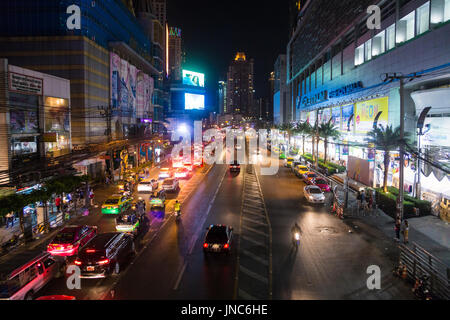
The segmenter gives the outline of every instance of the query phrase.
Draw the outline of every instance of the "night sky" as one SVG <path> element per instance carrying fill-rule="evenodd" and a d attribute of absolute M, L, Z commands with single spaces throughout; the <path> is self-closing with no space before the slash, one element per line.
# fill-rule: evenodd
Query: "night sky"
<path fill-rule="evenodd" d="M 289 24 L 289 15 L 288 2 L 284 0 L 273 1 L 239 0 L 168 0 L 168 20 L 169 26 L 179 27 L 182 31 L 183 48 L 186 53 L 186 62 L 185 67 L 190 70 L 205 73 L 208 95 L 206 103 L 208 107 L 216 106 L 216 97 L 217 81 L 226 79 L 226 74 L 229 64 L 234 57 L 237 51 L 244 51 L 248 57 L 255 59 L 255 83 L 256 97 L 269 97 L 268 79 L 278 54 L 285 53 L 288 40 Z"/>

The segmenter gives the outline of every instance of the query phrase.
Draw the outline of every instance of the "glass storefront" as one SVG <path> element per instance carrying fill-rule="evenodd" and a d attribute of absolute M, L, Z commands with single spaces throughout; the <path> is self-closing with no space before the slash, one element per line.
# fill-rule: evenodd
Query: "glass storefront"
<path fill-rule="evenodd" d="M 48 157 L 57 157 L 66 154 L 70 152 L 70 122 L 69 101 L 65 99 L 50 97 L 45 97 L 45 131 L 44 135 L 45 147 L 45 151 Z"/>

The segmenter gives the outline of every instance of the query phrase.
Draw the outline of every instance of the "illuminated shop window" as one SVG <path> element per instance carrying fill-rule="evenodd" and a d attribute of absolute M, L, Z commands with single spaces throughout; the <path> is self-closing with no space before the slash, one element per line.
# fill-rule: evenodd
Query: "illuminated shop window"
<path fill-rule="evenodd" d="M 431 14 L 430 21 L 431 19 L 431 24 L 434 25 L 445 22 L 449 20 L 450 20 L 450 0 L 433 0 L 431 3 Z"/>
<path fill-rule="evenodd" d="M 362 45 L 355 49 L 355 66 L 362 65 L 360 64 L 364 63 L 364 44 L 362 44 Z"/>
<path fill-rule="evenodd" d="M 416 34 L 419 35 L 429 30 L 430 12 L 430 2 L 428 2 L 423 5 L 417 9 L 417 19 L 416 30 Z"/>
<path fill-rule="evenodd" d="M 381 54 L 385 52 L 385 31 L 383 30 L 375 36 L 372 40 L 372 56 L 376 56 Z"/>
<path fill-rule="evenodd" d="M 409 40 L 415 37 L 415 13 L 414 11 L 409 14 L 398 21 L 396 33 L 396 43 L 401 43 Z"/>
<path fill-rule="evenodd" d="M 395 24 L 392 24 L 391 26 L 386 29 L 386 49 L 389 50 L 393 49 L 395 46 Z"/>
<path fill-rule="evenodd" d="M 372 59 L 372 39 L 369 39 L 365 44 L 365 61 L 368 61 Z"/>

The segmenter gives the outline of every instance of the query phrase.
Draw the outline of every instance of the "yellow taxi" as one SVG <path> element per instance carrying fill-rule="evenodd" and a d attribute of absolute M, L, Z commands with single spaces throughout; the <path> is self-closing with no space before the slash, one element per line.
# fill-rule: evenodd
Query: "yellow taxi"
<path fill-rule="evenodd" d="M 308 167 L 305 165 L 297 165 L 294 170 L 295 174 L 299 177 L 303 177 L 303 175 L 309 171 Z"/>
<path fill-rule="evenodd" d="M 287 157 L 284 162 L 284 166 L 290 168 L 292 165 L 294 161 L 294 158 L 292 157 Z"/>
<path fill-rule="evenodd" d="M 123 195 L 113 195 L 107 199 L 103 204 L 101 208 L 102 215 L 103 214 L 119 214 L 131 207 L 132 202 L 130 198 Z"/>

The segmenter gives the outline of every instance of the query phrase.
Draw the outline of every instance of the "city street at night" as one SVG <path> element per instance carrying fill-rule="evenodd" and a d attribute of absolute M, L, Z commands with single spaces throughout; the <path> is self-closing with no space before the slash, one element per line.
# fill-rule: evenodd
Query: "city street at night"
<path fill-rule="evenodd" d="M 230 318 L 277 319 L 314 313 L 363 317 L 363 312 L 385 318 L 388 308 L 373 305 L 356 309 L 366 301 L 392 302 L 399 317 L 427 309 L 417 301 L 449 301 L 450 293 L 450 0 L 285 0 L 281 1 L 135 0 L 0 0 L 0 303 L 13 306 L 5 300 L 35 300 L 47 312 L 46 301 L 75 300 L 77 315 L 84 317 L 84 306 L 96 301 L 102 319 L 119 310 L 135 317 L 133 310 L 150 309 L 149 315 L 172 319 Z M 65 316 L 74 307 L 54 310 L 54 316 Z"/>

